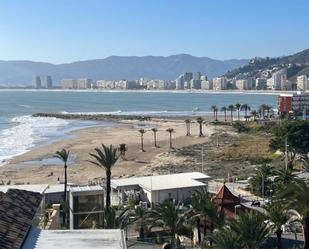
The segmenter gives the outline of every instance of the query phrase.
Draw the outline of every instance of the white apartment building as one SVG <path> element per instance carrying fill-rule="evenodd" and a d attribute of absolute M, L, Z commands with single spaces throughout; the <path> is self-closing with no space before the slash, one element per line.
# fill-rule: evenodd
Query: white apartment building
<path fill-rule="evenodd" d="M 225 90 L 227 87 L 227 81 L 226 77 L 216 77 L 218 78 L 214 78 L 213 81 L 213 89 L 216 90 Z"/>
<path fill-rule="evenodd" d="M 64 79 L 62 80 L 61 81 L 61 85 L 63 89 L 77 89 L 77 80 L 75 79 Z"/>
<path fill-rule="evenodd" d="M 287 79 L 287 69 L 282 69 L 272 74 L 272 82 L 271 80 L 272 86 L 270 87 L 274 90 L 291 90 L 292 86 L 289 83 Z"/>
<path fill-rule="evenodd" d="M 297 79 L 297 90 L 299 90 L 304 91 L 309 89 L 308 80 L 308 76 L 304 75 L 300 75 L 302 76 L 298 76 Z"/>
<path fill-rule="evenodd" d="M 115 82 L 110 80 L 98 80 L 96 83 L 96 84 L 99 89 L 114 89 L 115 87 Z"/>
<path fill-rule="evenodd" d="M 250 78 L 244 79 L 236 80 L 235 84 L 237 89 L 242 90 L 251 90 L 255 87 L 255 83 L 253 78 L 249 77 Z"/>
<path fill-rule="evenodd" d="M 201 83 L 201 89 L 204 90 L 209 90 L 213 89 L 212 81 L 210 80 L 202 80 Z"/>

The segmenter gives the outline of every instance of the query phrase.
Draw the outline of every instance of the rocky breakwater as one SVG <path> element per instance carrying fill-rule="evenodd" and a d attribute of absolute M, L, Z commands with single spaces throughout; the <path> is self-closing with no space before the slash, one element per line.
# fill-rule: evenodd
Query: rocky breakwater
<path fill-rule="evenodd" d="M 149 116 L 128 115 L 122 115 L 102 114 L 80 114 L 60 113 L 36 113 L 31 116 L 36 117 L 52 117 L 62 119 L 66 119 L 71 120 L 69 119 L 89 120 L 99 121 L 108 120 L 118 121 L 123 120 L 137 120 L 142 121 L 151 120 L 151 117 Z"/>

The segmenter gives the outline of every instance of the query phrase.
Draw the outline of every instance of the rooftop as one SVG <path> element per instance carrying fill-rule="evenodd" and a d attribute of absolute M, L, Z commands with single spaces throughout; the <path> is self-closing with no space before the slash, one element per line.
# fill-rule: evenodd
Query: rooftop
<path fill-rule="evenodd" d="M 48 184 L 25 184 L 21 185 L 0 185 L 0 192 L 6 193 L 9 189 L 13 189 L 24 190 L 32 192 L 40 193 L 41 194 L 45 193 L 46 189 L 48 188 Z"/>
<path fill-rule="evenodd" d="M 71 192 L 84 192 L 93 191 L 91 192 L 96 191 L 102 191 L 104 190 L 102 186 L 98 185 L 87 185 L 83 186 L 70 186 L 69 188 Z"/>
<path fill-rule="evenodd" d="M 210 179 L 210 176 L 204 174 L 199 172 L 192 172 L 188 173 L 182 173 L 166 175 L 147 176 L 143 177 L 137 177 L 127 178 L 112 180 L 111 183 L 112 187 L 115 188 L 138 186 L 146 189 L 155 191 L 159 190 L 170 189 L 183 188 L 194 187 L 205 186 L 207 185 L 201 181 L 204 181 Z"/>
<path fill-rule="evenodd" d="M 0 241 L 1 249 L 19 249 L 21 246 L 33 222 L 35 216 L 43 198 L 41 194 L 17 189 L 9 189 L 0 201 Z"/>
<path fill-rule="evenodd" d="M 123 231 L 118 229 L 112 230 L 103 229 L 91 230 L 84 230 L 86 229 L 78 230 L 41 230 L 37 228 L 32 228 L 22 248 L 23 249 L 86 249 L 90 248 L 103 249 L 127 249 Z"/>

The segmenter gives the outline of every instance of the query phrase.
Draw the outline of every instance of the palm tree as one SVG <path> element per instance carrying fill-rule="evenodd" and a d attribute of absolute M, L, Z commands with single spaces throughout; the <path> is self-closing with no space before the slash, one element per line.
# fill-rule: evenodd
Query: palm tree
<path fill-rule="evenodd" d="M 248 114 L 247 116 L 248 112 L 248 110 L 249 112 L 251 108 L 249 108 L 251 107 L 246 104 L 244 104 L 240 107 L 242 108 L 240 109 L 245 111 L 245 119 L 247 122 L 248 118 Z"/>
<path fill-rule="evenodd" d="M 143 129 L 139 129 L 139 132 L 141 136 L 141 151 L 144 152 L 145 152 L 144 147 L 144 134 L 147 132 Z"/>
<path fill-rule="evenodd" d="M 67 205 L 67 163 L 69 158 L 70 152 L 69 150 L 63 149 L 60 151 L 56 151 L 55 156 L 56 157 L 63 161 L 64 165 L 64 180 L 65 178 L 64 185 L 64 190 L 63 199 L 64 205 Z M 64 211 L 63 221 L 65 224 L 66 220 L 66 214 Z"/>
<path fill-rule="evenodd" d="M 282 226 L 288 222 L 289 218 L 288 212 L 285 209 L 281 202 L 274 202 L 274 203 L 267 207 L 267 216 L 270 220 L 271 222 L 271 226 L 275 233 L 277 237 L 277 248 L 280 249 L 282 248 L 282 244 L 281 241 L 283 230 L 282 231 Z"/>
<path fill-rule="evenodd" d="M 159 129 L 155 128 L 150 129 L 152 130 L 154 137 L 154 144 L 155 148 L 158 148 L 157 143 L 157 134 L 158 130 Z"/>
<path fill-rule="evenodd" d="M 193 219 L 194 217 L 199 219 L 199 221 L 203 222 L 204 230 L 204 237 L 206 236 L 207 224 L 208 223 L 210 223 L 210 233 L 212 234 L 214 229 L 216 228 L 220 228 L 224 223 L 224 214 L 222 213 L 218 213 L 217 210 L 215 203 L 212 201 L 211 196 L 206 188 L 195 191 L 191 199 L 192 211 L 192 215 Z M 212 244 L 212 240 L 210 240 L 210 244 Z"/>
<path fill-rule="evenodd" d="M 132 222 L 136 223 L 138 227 L 139 231 L 139 238 L 142 239 L 145 237 L 145 233 L 147 218 L 148 220 L 149 213 L 146 209 L 139 206 L 136 208 L 135 208 L 131 214 Z"/>
<path fill-rule="evenodd" d="M 240 114 L 241 106 L 243 106 L 239 103 L 238 103 L 236 104 L 235 105 L 235 109 L 236 109 L 238 113 L 237 112 L 238 118 L 239 121 L 240 119 Z"/>
<path fill-rule="evenodd" d="M 162 204 L 156 204 L 150 214 L 150 217 L 154 225 L 160 227 L 167 230 L 170 234 L 171 238 L 171 243 L 174 249 L 175 246 L 176 248 L 176 242 L 175 237 L 178 237 L 179 233 L 183 227 L 185 217 L 182 213 L 179 204 L 175 204 L 172 200 L 167 200 Z"/>
<path fill-rule="evenodd" d="M 232 231 L 239 235 L 239 240 L 242 244 L 241 248 L 248 249 L 258 249 L 266 239 L 270 232 L 269 226 L 264 222 L 264 218 L 261 214 L 252 212 L 244 212 L 239 214 L 237 219 L 230 222 L 230 226 Z"/>
<path fill-rule="evenodd" d="M 166 130 L 169 134 L 169 138 L 170 148 L 172 149 L 173 148 L 172 143 L 172 133 L 174 133 L 175 132 L 173 128 L 169 128 Z"/>
<path fill-rule="evenodd" d="M 251 113 L 252 117 L 253 115 L 253 120 L 256 121 L 256 118 L 258 114 L 256 110 L 252 110 Z"/>
<path fill-rule="evenodd" d="M 229 112 L 230 110 L 230 116 L 232 123 L 233 121 L 233 113 L 235 110 L 235 109 L 234 105 L 229 105 L 227 109 Z"/>
<path fill-rule="evenodd" d="M 218 109 L 214 104 L 213 106 L 212 104 L 211 109 L 213 112 L 214 117 L 214 121 L 219 121 L 217 119 L 217 115 Z"/>
<path fill-rule="evenodd" d="M 112 144 L 108 147 L 103 144 L 102 143 L 102 148 L 98 148 L 98 147 L 94 149 L 96 153 L 97 154 L 90 153 L 89 155 L 95 159 L 95 161 L 89 160 L 88 161 L 95 165 L 96 165 L 104 169 L 105 169 L 106 177 L 106 194 L 105 192 L 106 198 L 106 212 L 108 212 L 110 208 L 111 202 L 111 172 L 113 167 L 117 161 L 119 157 L 117 150 Z"/>
<path fill-rule="evenodd" d="M 186 136 L 190 136 L 190 128 L 191 120 L 190 119 L 186 119 L 185 121 L 186 125 L 186 129 L 187 131 Z"/>
<path fill-rule="evenodd" d="M 262 118 L 263 120 L 265 116 L 265 111 L 267 107 L 267 105 L 263 104 L 261 106 L 260 104 L 259 111 L 260 115 Z"/>
<path fill-rule="evenodd" d="M 200 117 L 199 116 L 196 120 L 199 125 L 199 136 L 202 137 L 203 136 L 202 127 L 204 120 L 204 119 Z"/>
<path fill-rule="evenodd" d="M 269 120 L 270 116 L 270 112 L 272 109 L 272 107 L 267 105 L 264 106 L 264 107 L 267 113 L 267 117 Z"/>
<path fill-rule="evenodd" d="M 227 121 L 227 109 L 228 111 L 227 107 L 224 106 L 221 108 L 221 112 L 224 112 L 225 122 Z"/>
<path fill-rule="evenodd" d="M 305 240 L 304 249 L 309 249 L 309 187 L 304 180 L 299 180 L 299 181 L 288 184 L 284 190 L 276 197 L 280 199 L 287 209 L 291 209 L 287 212 L 291 215 L 290 222 L 299 222 L 302 224 L 304 240 Z"/>
<path fill-rule="evenodd" d="M 130 218 L 130 212 L 129 208 L 126 208 L 122 210 L 118 210 L 118 208 L 112 207 L 108 210 L 110 211 L 106 211 L 104 217 L 104 228 L 109 229 L 126 229 L 128 225 L 132 223 L 129 218 Z"/>
<path fill-rule="evenodd" d="M 224 227 L 220 229 L 215 231 L 213 235 L 208 236 L 214 243 L 216 249 L 243 249 L 239 237 L 240 236 L 233 231 L 231 229 L 229 226 L 224 226 Z"/>

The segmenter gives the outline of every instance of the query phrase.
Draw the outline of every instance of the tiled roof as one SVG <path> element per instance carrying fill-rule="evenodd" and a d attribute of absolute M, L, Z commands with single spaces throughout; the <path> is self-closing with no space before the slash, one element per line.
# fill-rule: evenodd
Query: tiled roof
<path fill-rule="evenodd" d="M 23 242 L 28 232 L 31 227 L 34 217 L 39 207 L 42 200 L 42 195 L 38 193 L 23 190 L 13 189 L 9 189 L 0 201 L 0 249 L 17 249 L 21 248 Z"/>
<path fill-rule="evenodd" d="M 230 190 L 224 184 L 220 190 L 217 193 L 214 198 L 214 202 L 218 205 L 220 205 L 233 204 L 238 205 L 240 202 L 239 198 L 232 194 Z"/>

